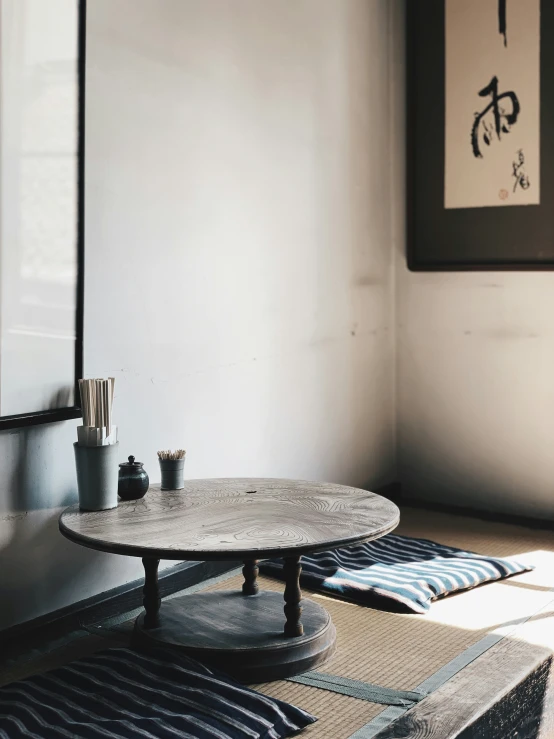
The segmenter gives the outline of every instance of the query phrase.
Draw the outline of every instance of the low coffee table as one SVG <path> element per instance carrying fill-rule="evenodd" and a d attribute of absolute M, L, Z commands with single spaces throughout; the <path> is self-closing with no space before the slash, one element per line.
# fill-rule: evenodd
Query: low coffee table
<path fill-rule="evenodd" d="M 116 509 L 94 512 L 80 511 L 78 504 L 65 510 L 59 520 L 61 534 L 86 547 L 112 553 L 141 557 L 145 568 L 144 611 L 137 619 L 132 640 L 138 647 L 172 646 L 203 662 L 219 667 L 246 682 L 261 682 L 291 676 L 313 668 L 332 656 L 337 636 L 328 611 L 312 600 L 303 600 L 299 583 L 301 555 L 374 540 L 393 530 L 399 522 L 399 511 L 392 502 L 365 490 L 325 483 L 289 480 L 244 478 L 189 480 L 181 491 L 162 491 L 154 485 L 142 500 L 121 502 Z M 244 562 L 242 591 L 216 590 L 178 596 L 165 601 L 161 614 L 157 572 L 160 559 L 179 560 L 240 560 Z M 285 575 L 284 604 L 278 593 L 258 590 L 258 560 L 283 556 Z"/>

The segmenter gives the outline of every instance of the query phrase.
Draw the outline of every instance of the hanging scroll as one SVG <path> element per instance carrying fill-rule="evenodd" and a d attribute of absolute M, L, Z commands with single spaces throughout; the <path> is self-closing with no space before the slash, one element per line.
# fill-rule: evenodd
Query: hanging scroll
<path fill-rule="evenodd" d="M 445 47 L 445 208 L 459 208 L 540 204 L 540 0 L 446 0 Z"/>

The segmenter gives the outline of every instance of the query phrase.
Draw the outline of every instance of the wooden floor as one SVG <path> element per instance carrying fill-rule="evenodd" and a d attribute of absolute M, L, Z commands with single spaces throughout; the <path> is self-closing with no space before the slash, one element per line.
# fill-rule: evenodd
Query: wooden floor
<path fill-rule="evenodd" d="M 388 738 L 399 737 L 480 737 L 506 739 L 512 736 L 554 739 L 554 723 L 551 719 L 550 659 L 554 651 L 554 537 L 552 533 L 446 514 L 406 508 L 403 512 L 398 533 L 428 538 L 493 556 L 512 556 L 536 566 L 534 571 L 436 602 L 426 616 L 392 614 L 364 608 L 316 594 L 308 596 L 325 604 L 337 626 L 337 656 L 322 669 L 331 673 L 401 690 L 433 690 L 432 694 L 408 712 L 281 680 L 257 686 L 260 690 L 298 705 L 314 713 L 320 720 L 301 735 L 321 739 L 347 739 L 354 736 Z M 0 670 L 0 684 L 51 668 L 115 643 L 127 643 L 130 622 L 103 637 L 79 634 L 66 644 L 42 653 L 22 654 L 19 660 Z M 239 575 L 212 585 L 208 589 L 239 587 Z M 263 588 L 282 591 L 282 584 L 263 577 Z"/>

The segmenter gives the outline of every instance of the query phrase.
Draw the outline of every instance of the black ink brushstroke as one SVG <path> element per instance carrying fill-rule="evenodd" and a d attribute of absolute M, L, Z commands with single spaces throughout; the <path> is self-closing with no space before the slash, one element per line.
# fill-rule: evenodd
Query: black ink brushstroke
<path fill-rule="evenodd" d="M 529 177 L 524 168 L 525 162 L 525 158 L 523 150 L 519 149 L 517 153 L 517 161 L 512 161 L 512 175 L 514 178 L 513 192 L 515 193 L 518 186 L 525 190 L 529 189 L 531 183 Z"/>
<path fill-rule="evenodd" d="M 507 47 L 507 17 L 506 10 L 507 0 L 498 0 L 498 18 L 499 32 L 504 38 L 504 46 Z"/>
<path fill-rule="evenodd" d="M 479 127 L 482 121 L 485 129 L 484 140 L 488 146 L 491 142 L 491 130 L 483 119 L 492 110 L 494 117 L 494 130 L 499 141 L 502 133 L 508 133 L 510 129 L 509 127 L 516 123 L 520 112 L 520 104 L 516 94 L 512 90 L 498 95 L 498 79 L 495 75 L 489 84 L 477 93 L 482 97 L 486 97 L 490 95 L 492 99 L 488 106 L 480 113 L 475 113 L 474 123 L 471 132 L 471 144 L 473 153 L 476 158 L 480 158 L 483 156 L 480 150 L 479 143 Z M 498 104 L 503 98 L 509 98 L 512 104 L 512 109 L 511 113 L 507 113 L 504 108 Z"/>

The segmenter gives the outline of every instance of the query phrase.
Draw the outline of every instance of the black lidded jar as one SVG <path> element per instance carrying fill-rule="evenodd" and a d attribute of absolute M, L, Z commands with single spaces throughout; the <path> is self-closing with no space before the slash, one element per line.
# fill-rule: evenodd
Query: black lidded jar
<path fill-rule="evenodd" d="M 149 487 L 149 478 L 147 473 L 144 469 L 142 463 L 135 461 L 135 456 L 128 456 L 128 462 L 122 463 L 119 466 L 118 494 L 122 500 L 136 500 L 144 497 Z"/>

